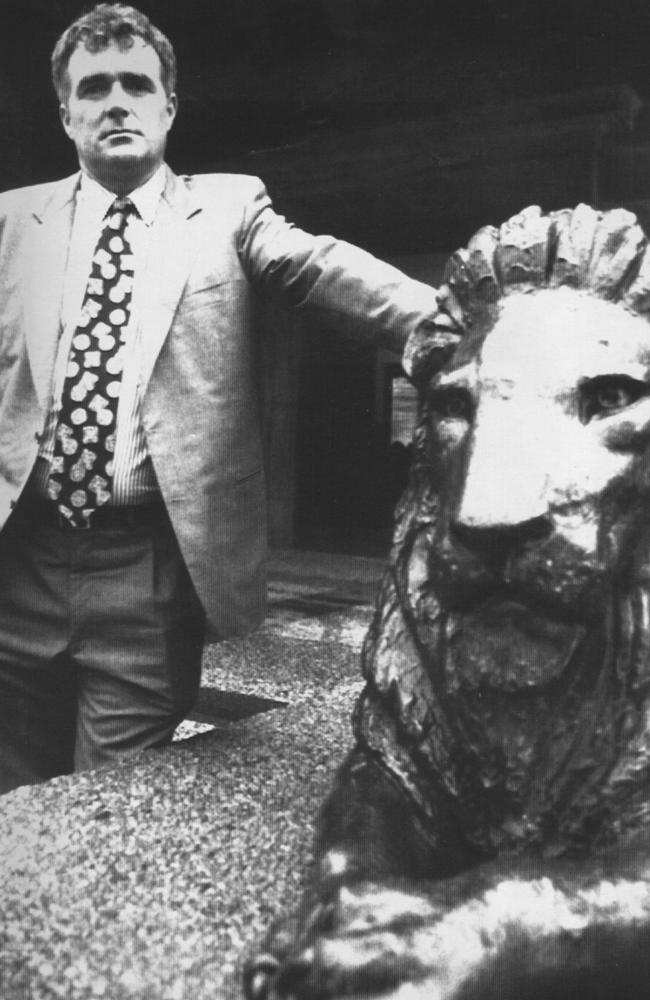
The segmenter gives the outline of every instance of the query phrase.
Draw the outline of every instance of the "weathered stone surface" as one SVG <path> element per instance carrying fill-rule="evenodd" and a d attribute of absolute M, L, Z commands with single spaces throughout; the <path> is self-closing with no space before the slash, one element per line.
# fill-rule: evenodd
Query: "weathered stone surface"
<path fill-rule="evenodd" d="M 646 990 L 650 933 L 650 519 L 650 325 L 646 319 L 650 249 L 633 215 L 623 210 L 602 213 L 583 205 L 547 216 L 532 206 L 500 226 L 483 228 L 449 262 L 427 353 L 425 332 L 412 355 L 421 397 L 409 486 L 398 507 L 390 564 L 363 652 L 365 687 L 355 711 L 356 744 L 322 810 L 318 834 L 318 874 L 298 916 L 268 937 L 266 954 L 249 966 L 248 991 L 253 998 L 371 996 L 490 1000 L 495 997 L 563 998 L 569 994 L 635 1000 Z M 454 353 L 437 349 L 439 329 L 457 337 Z"/>

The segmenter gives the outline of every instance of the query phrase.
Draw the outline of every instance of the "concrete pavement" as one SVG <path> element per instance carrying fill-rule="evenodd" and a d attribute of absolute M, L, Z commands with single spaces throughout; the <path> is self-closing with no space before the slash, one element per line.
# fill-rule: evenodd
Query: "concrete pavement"
<path fill-rule="evenodd" d="M 287 702 L 288 706 L 234 722 L 212 717 L 205 732 L 179 740 L 169 749 L 149 752 L 117 768 L 63 777 L 39 786 L 17 790 L 0 798 L 0 995 L 5 1000 L 229 1000 L 239 996 L 240 959 L 277 913 L 296 903 L 308 867 L 314 814 L 350 741 L 349 716 L 360 685 L 358 654 L 381 568 L 378 560 L 337 561 L 334 557 L 275 555 L 271 562 L 271 614 L 262 629 L 248 639 L 206 648 L 204 682 L 207 686 Z"/>

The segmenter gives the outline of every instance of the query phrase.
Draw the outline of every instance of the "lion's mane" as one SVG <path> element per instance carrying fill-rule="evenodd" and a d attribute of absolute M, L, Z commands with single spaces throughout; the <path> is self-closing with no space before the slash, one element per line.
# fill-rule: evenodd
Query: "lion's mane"
<path fill-rule="evenodd" d="M 412 337 L 405 352 L 405 367 L 422 391 L 409 485 L 397 508 L 391 557 L 364 650 L 363 664 L 366 686 L 355 711 L 356 739 L 402 787 L 434 839 L 441 834 L 441 815 L 452 817 L 446 837 L 454 837 L 454 823 L 477 851 L 488 855 L 504 847 L 516 849 L 554 840 L 558 853 L 617 836 L 622 823 L 629 830 L 647 822 L 646 791 L 650 773 L 650 734 L 646 719 L 650 681 L 650 588 L 637 587 L 612 609 L 608 632 L 608 676 L 621 679 L 616 689 L 602 688 L 603 714 L 614 735 L 628 728 L 623 754 L 606 732 L 598 749 L 605 759 L 579 787 L 579 776 L 548 773 L 548 787 L 536 792 L 540 816 L 532 821 L 508 812 L 508 801 L 517 800 L 517 788 L 498 788 L 502 778 L 473 745 L 471 732 L 460 732 L 453 710 L 438 684 L 435 651 L 439 644 L 440 609 L 429 579 L 429 563 L 439 502 L 427 455 L 429 418 L 424 387 L 474 329 L 489 330 L 498 316 L 500 300 L 512 293 L 567 286 L 619 304 L 628 311 L 650 318 L 650 254 L 648 242 L 634 215 L 622 209 L 600 212 L 581 204 L 576 209 L 543 214 L 538 207 L 529 207 L 497 228 L 485 227 L 449 258 L 438 298 L 439 311 L 428 326 Z M 554 798 L 553 783 L 565 789 L 566 803 Z M 513 782 L 519 777 L 515 763 Z"/>

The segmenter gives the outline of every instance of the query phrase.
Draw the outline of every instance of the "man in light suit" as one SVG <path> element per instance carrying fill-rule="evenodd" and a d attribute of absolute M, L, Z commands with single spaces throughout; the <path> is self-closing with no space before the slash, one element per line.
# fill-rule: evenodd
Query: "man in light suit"
<path fill-rule="evenodd" d="M 63 181 L 8 192 L 0 197 L 0 599 L 0 790 L 83 768 L 103 765 L 167 741 L 197 695 L 205 622 L 220 637 L 243 633 L 258 624 L 264 611 L 265 502 L 260 439 L 255 401 L 253 303 L 255 288 L 262 287 L 296 308 L 330 317 L 330 325 L 398 350 L 435 309 L 435 292 L 346 243 L 306 234 L 276 215 L 259 179 L 224 174 L 177 178 L 164 163 L 165 142 L 176 113 L 174 53 L 168 41 L 138 10 L 102 3 L 67 29 L 55 47 L 52 65 L 63 127 L 77 149 L 81 172 Z"/>

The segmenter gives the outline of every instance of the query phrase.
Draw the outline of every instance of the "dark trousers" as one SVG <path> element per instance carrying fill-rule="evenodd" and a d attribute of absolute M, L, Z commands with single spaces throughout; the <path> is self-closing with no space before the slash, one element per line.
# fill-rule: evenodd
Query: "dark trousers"
<path fill-rule="evenodd" d="M 205 618 L 163 507 L 152 508 L 155 514 L 136 523 L 109 523 L 84 531 L 58 526 L 56 517 L 42 518 L 34 504 L 20 501 L 0 536 L 0 791 L 72 771 L 106 765 L 171 740 L 174 729 L 192 705 L 198 693 Z"/>

